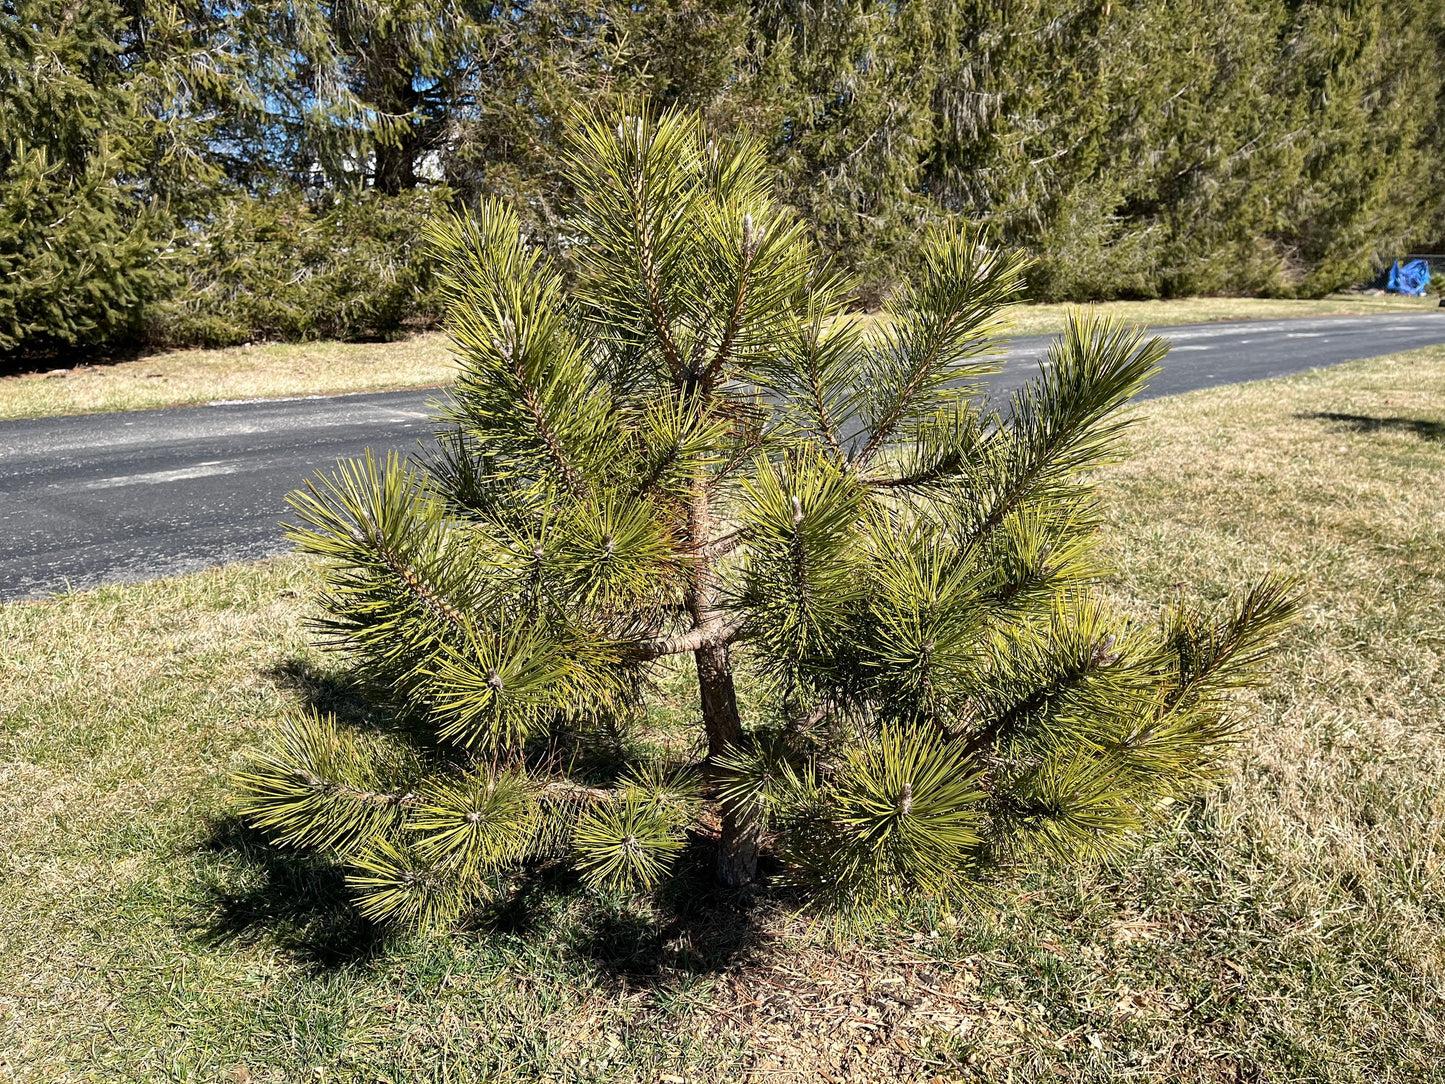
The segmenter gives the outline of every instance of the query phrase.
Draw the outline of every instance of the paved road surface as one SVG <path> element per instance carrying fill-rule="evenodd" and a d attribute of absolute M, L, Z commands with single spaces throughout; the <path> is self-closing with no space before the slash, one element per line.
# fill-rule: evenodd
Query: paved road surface
<path fill-rule="evenodd" d="M 429 432 L 427 401 L 437 392 L 409 391 L 307 399 L 281 400 L 0 423 L 0 600 L 36 597 L 67 589 L 181 573 L 231 561 L 261 558 L 286 549 L 277 524 L 285 512 L 284 497 L 305 477 L 369 447 L 410 449 Z M 1154 329 L 1174 341 L 1172 352 L 1145 396 L 1169 395 L 1213 385 L 1261 379 L 1445 341 L 1445 313 L 1208 324 Z M 1032 376 L 1049 337 L 1033 337 L 1010 342 L 1002 371 L 990 381 L 991 393 L 1003 395 Z"/>

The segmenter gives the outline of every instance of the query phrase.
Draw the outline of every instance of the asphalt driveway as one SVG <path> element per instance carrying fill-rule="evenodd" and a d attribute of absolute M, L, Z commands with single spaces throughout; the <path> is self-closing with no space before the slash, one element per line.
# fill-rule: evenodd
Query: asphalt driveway
<path fill-rule="evenodd" d="M 428 403 L 437 391 L 399 392 L 225 404 L 164 410 L 74 416 L 0 423 L 0 600 L 32 598 L 64 590 L 176 574 L 233 561 L 258 559 L 287 549 L 278 524 L 285 514 L 285 496 L 306 477 L 369 448 L 411 450 L 430 432 Z M 1171 338 L 1174 348 L 1145 397 L 1177 394 L 1198 388 L 1268 378 L 1346 361 L 1445 342 L 1445 312 L 1205 324 L 1153 329 Z M 1003 396 L 1033 375 L 1050 336 L 1011 340 L 1000 372 L 990 381 L 990 394 Z"/>

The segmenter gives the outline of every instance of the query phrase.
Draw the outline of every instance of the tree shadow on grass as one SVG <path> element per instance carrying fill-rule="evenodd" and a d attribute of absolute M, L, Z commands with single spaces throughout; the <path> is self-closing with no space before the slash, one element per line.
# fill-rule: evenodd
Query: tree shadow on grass
<path fill-rule="evenodd" d="M 1373 433 L 1385 431 L 1405 432 L 1416 436 L 1423 440 L 1432 442 L 1445 440 L 1445 423 L 1402 417 L 1381 417 L 1334 412 L 1302 412 L 1293 416 L 1298 419 L 1334 422 L 1354 433 Z"/>
<path fill-rule="evenodd" d="M 0 377 L 40 374 L 80 368 L 97 368 L 140 359 L 162 352 L 138 343 L 120 343 L 104 347 L 68 347 L 54 344 L 24 352 L 0 354 Z"/>
<path fill-rule="evenodd" d="M 235 816 L 217 820 L 198 848 L 213 870 L 204 887 L 206 919 L 198 925 L 201 939 L 214 944 L 269 942 L 301 962 L 323 971 L 367 961 L 387 951 L 389 931 L 359 915 L 346 888 L 346 867 L 333 857 L 311 850 L 279 846 Z M 293 694 L 304 706 L 361 732 L 380 733 L 399 729 L 398 712 L 384 704 L 378 704 L 361 682 L 343 671 L 326 669 L 298 656 L 263 670 L 260 675 Z"/>
<path fill-rule="evenodd" d="M 373 689 L 345 670 L 330 670 L 303 658 L 290 658 L 264 670 L 261 675 L 296 696 L 304 707 L 324 716 L 332 715 L 339 724 L 364 732 L 411 732 L 415 724 L 401 707 L 386 702 L 381 690 Z"/>
<path fill-rule="evenodd" d="M 346 890 L 344 869 L 322 854 L 272 845 L 263 835 L 235 817 L 217 822 L 201 847 L 202 852 L 228 858 L 226 874 L 206 885 L 208 919 L 201 924 L 200 936 L 210 944 L 272 942 L 302 962 L 322 971 L 367 961 L 385 952 L 388 940 L 386 931 L 358 914 Z"/>
<path fill-rule="evenodd" d="M 758 888 L 740 891 L 720 887 L 712 877 L 713 853 L 711 841 L 696 840 L 681 855 L 672 880 L 651 903 L 628 895 L 590 893 L 567 863 L 547 862 L 525 872 L 503 898 L 470 912 L 455 926 L 453 937 L 482 939 L 505 937 L 557 948 L 591 962 L 602 972 L 634 984 L 664 984 L 684 975 L 704 975 L 723 970 L 759 943 L 762 918 L 774 896 Z M 276 846 L 236 817 L 217 821 L 200 850 L 227 860 L 205 887 L 204 919 L 197 932 L 210 945 L 270 943 L 305 966 L 324 972 L 382 960 L 400 937 L 358 913 L 346 887 L 344 865 L 316 852 Z"/>
<path fill-rule="evenodd" d="M 743 890 L 724 887 L 715 879 L 715 841 L 694 838 L 682 853 L 672 875 L 652 907 L 638 907 L 626 896 L 595 896 L 574 944 L 577 951 L 604 970 L 633 981 L 662 983 L 683 975 L 702 976 L 722 971 L 748 955 L 764 940 L 766 920 L 779 900 L 764 880 Z"/>
<path fill-rule="evenodd" d="M 777 898 L 762 887 L 736 891 L 719 886 L 713 877 L 714 842 L 695 838 L 681 854 L 671 877 L 654 897 L 589 890 L 566 861 L 548 861 L 520 875 L 505 898 L 471 912 L 458 926 L 457 936 L 479 938 L 512 937 L 589 963 L 601 973 L 634 986 L 662 986 L 682 976 L 703 976 L 721 971 L 749 953 L 763 939 L 763 918 Z"/>

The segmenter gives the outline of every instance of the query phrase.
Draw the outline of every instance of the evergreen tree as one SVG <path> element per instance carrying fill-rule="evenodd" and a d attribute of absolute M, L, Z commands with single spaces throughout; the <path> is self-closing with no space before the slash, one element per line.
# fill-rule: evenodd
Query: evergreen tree
<path fill-rule="evenodd" d="M 1443 214 L 1438 133 L 1445 104 L 1445 8 L 1436 0 L 1405 0 L 1391 7 L 1312 0 L 1192 0 L 1188 3 L 1014 0 L 1007 4 L 924 0 L 892 5 L 857 0 L 848 4 L 760 3 L 753 18 L 758 31 L 738 82 L 721 101 L 724 114 L 750 115 L 735 99 L 745 97 L 771 136 L 784 197 L 818 226 L 821 242 L 847 262 L 884 281 L 910 266 L 913 230 L 939 212 L 961 214 L 1035 257 L 1028 274 L 1032 295 L 1047 299 L 1227 292 L 1320 294 L 1368 277 L 1373 262 L 1435 233 Z"/>
<path fill-rule="evenodd" d="M 138 329 L 144 305 L 162 284 L 154 261 L 163 239 L 165 225 L 144 199 L 138 174 L 148 147 L 143 105 L 124 76 L 117 58 L 123 21 L 119 8 L 107 2 L 79 5 L 50 0 L 24 0 L 0 14 L 0 353 L 98 343 L 128 336 Z"/>
<path fill-rule="evenodd" d="M 168 295 L 178 281 L 169 247 L 178 224 L 206 214 L 223 181 L 212 142 L 219 130 L 217 115 L 235 102 L 235 62 L 210 50 L 205 21 L 194 8 L 137 0 L 78 4 L 49 0 L 22 0 L 0 13 L 0 353 L 46 352 L 69 347 L 108 347 L 145 333 L 152 304 Z"/>
<path fill-rule="evenodd" d="M 999 412 L 984 407 L 976 386 L 1024 263 L 945 226 L 927 239 L 920 276 L 875 326 L 846 312 L 849 283 L 821 263 L 801 221 L 772 201 L 765 155 L 755 143 L 709 132 L 691 112 L 580 120 L 570 158 L 582 205 L 576 289 L 521 237 L 517 215 L 495 202 L 435 230 L 460 375 L 426 467 L 354 461 L 293 497 L 299 547 L 326 562 L 323 634 L 407 723 L 391 740 L 366 738 L 322 717 L 296 715 L 239 776 L 245 817 L 282 843 L 324 848 L 345 856 L 360 909 L 377 918 L 430 925 L 496 893 L 538 859 L 568 857 L 591 884 L 648 887 L 663 879 L 686 842 L 719 822 L 718 875 L 730 885 L 753 879 L 762 847 L 777 853 L 789 879 L 845 910 L 881 908 L 907 889 L 963 894 L 987 862 L 1039 853 L 1068 859 L 1118 848 L 1160 798 L 1193 788 L 1245 723 L 1229 693 L 1255 679 L 1295 604 L 1288 585 L 1267 579 L 1213 618 L 1174 606 L 1156 633 L 1129 623 L 1097 596 L 1091 471 L 1117 454 L 1125 406 L 1165 356 L 1165 343 L 1096 319 L 1075 319 L 1038 377 Z M 690 653 L 697 674 L 700 760 L 637 757 L 602 771 L 599 738 L 640 711 L 659 660 Z M 741 666 L 762 691 L 759 709 L 745 719 L 734 683 Z"/>
<path fill-rule="evenodd" d="M 759 3 L 754 18 L 757 32 L 740 87 L 755 105 L 747 120 L 773 137 L 772 156 L 783 197 L 809 221 L 821 246 L 857 271 L 864 299 L 871 302 L 894 276 L 912 271 L 918 229 L 941 208 L 926 189 L 925 170 L 937 144 L 935 101 L 940 77 L 958 45 L 950 33 L 958 19 L 945 5 L 926 3 L 893 4 L 864 0 L 840 3 Z"/>

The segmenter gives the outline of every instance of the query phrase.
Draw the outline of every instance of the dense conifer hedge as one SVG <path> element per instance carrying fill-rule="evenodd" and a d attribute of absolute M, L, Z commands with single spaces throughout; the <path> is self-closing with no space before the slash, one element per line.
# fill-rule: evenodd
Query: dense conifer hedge
<path fill-rule="evenodd" d="M 565 252 L 572 195 L 557 140 L 568 113 L 635 93 L 700 107 L 714 126 L 747 126 L 765 139 L 781 191 L 873 293 L 908 271 L 924 221 L 959 213 L 1034 257 L 1029 286 L 1043 300 L 1233 292 L 1317 295 L 1368 276 L 1376 263 L 1445 229 L 1445 0 L 1067 0 L 1063 1 L 665 0 L 647 4 L 390 0 L 15 0 L 0 18 L 0 353 L 103 346 L 125 340 L 230 341 L 239 338 L 393 334 L 430 311 L 429 284 L 411 242 L 439 199 L 471 205 L 485 195 L 510 199 L 538 238 Z M 331 242 L 346 222 L 356 223 L 356 245 Z M 307 228 L 269 232 L 265 224 L 290 217 Z"/>

